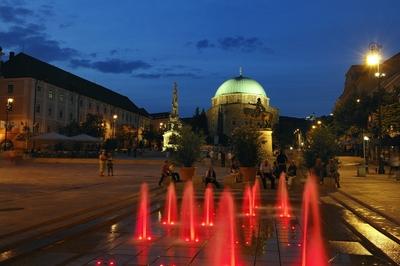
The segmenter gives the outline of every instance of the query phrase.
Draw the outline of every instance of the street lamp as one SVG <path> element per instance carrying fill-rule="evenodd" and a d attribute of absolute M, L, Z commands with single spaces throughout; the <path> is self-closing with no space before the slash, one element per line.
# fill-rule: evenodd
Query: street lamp
<path fill-rule="evenodd" d="M 8 128 L 9 112 L 11 112 L 13 110 L 13 106 L 14 100 L 13 98 L 9 98 L 7 99 L 6 110 L 6 114 L 5 131 L 4 149 L 4 150 L 8 150 L 8 144 L 7 146 L 8 139 L 7 141 Z"/>
<path fill-rule="evenodd" d="M 113 138 L 117 137 L 116 136 L 116 121 L 118 117 L 118 115 L 114 114 L 113 117 Z"/>
<path fill-rule="evenodd" d="M 363 150 L 364 164 L 365 168 L 366 166 L 366 171 L 368 171 L 367 168 L 368 170 L 368 166 L 366 158 L 366 153 L 368 141 L 370 140 L 368 136 L 364 136 L 363 139 Z"/>
<path fill-rule="evenodd" d="M 385 77 L 385 73 L 380 73 L 380 65 L 382 58 L 381 52 L 382 46 L 377 43 L 370 43 L 369 48 L 369 53 L 367 54 L 366 61 L 367 65 L 371 67 L 375 67 L 376 71 L 373 75 L 377 78 L 378 86 L 378 151 L 377 149 L 378 157 L 378 174 L 384 174 L 384 164 L 382 156 L 382 126 L 381 103 L 381 99 L 382 95 L 381 90 L 382 90 L 381 85 L 381 79 Z"/>

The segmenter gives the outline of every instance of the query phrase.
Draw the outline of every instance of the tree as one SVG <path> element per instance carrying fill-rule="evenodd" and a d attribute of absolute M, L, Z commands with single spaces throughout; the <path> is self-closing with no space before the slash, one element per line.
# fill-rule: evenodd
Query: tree
<path fill-rule="evenodd" d="M 201 153 L 201 146 L 205 143 L 204 136 L 195 132 L 188 126 L 184 126 L 178 130 L 178 135 L 173 135 L 173 141 L 177 148 L 172 152 L 173 159 L 178 163 L 186 167 L 191 167 L 198 158 L 199 160 Z"/>
<path fill-rule="evenodd" d="M 232 142 L 232 147 L 235 155 L 239 162 L 242 167 L 255 167 L 260 162 L 264 155 L 262 151 L 261 135 L 258 129 L 251 127 L 246 126 L 242 126 L 236 128 L 233 132 L 231 140 Z"/>
<path fill-rule="evenodd" d="M 306 147 L 304 151 L 304 160 L 307 167 L 311 168 L 315 163 L 316 158 L 319 157 L 326 164 L 330 158 L 334 157 L 337 153 L 337 145 L 335 141 L 335 136 L 330 128 L 326 127 L 317 127 L 317 128 L 310 130 L 307 136 Z"/>

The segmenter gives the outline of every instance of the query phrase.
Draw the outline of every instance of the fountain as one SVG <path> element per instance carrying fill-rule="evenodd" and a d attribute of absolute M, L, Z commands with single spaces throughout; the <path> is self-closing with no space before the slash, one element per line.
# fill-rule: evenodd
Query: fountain
<path fill-rule="evenodd" d="M 173 182 L 171 182 L 168 187 L 166 198 L 165 210 L 164 211 L 162 223 L 165 225 L 173 225 L 176 223 L 177 219 L 177 201 L 176 196 L 175 187 Z"/>
<path fill-rule="evenodd" d="M 311 174 L 308 178 L 305 185 L 303 196 L 302 217 L 303 235 L 302 258 L 301 266 L 324 266 L 328 265 L 326 254 L 322 237 L 321 230 L 320 214 L 319 205 L 319 200 L 317 184 L 315 175 Z"/>
<path fill-rule="evenodd" d="M 204 202 L 203 213 L 204 211 L 204 216 L 202 224 L 202 226 L 213 226 L 214 224 L 213 220 L 214 210 L 214 201 L 213 190 L 211 186 L 212 185 L 208 185 L 205 191 Z"/>
<path fill-rule="evenodd" d="M 238 241 L 236 233 L 236 225 L 234 201 L 231 192 L 225 190 L 222 194 L 220 199 L 216 224 L 215 237 L 209 246 L 208 254 L 210 259 L 210 264 L 217 266 L 233 266 L 242 265 L 239 261 L 238 250 L 238 244 L 237 246 Z"/>
<path fill-rule="evenodd" d="M 288 192 L 286 182 L 286 178 L 284 173 L 282 171 L 282 173 L 279 179 L 278 189 L 277 198 L 277 205 L 279 212 L 279 217 L 284 217 L 289 218 L 290 216 L 290 208 Z"/>
<path fill-rule="evenodd" d="M 181 231 L 183 239 L 187 242 L 200 242 L 197 234 L 197 229 L 196 218 L 197 220 L 194 194 L 193 185 L 192 181 L 187 181 L 185 185 L 183 197 L 182 201 L 181 214 Z"/>
<path fill-rule="evenodd" d="M 146 183 L 142 183 L 140 191 L 140 199 L 138 209 L 136 225 L 136 238 L 139 240 L 151 240 L 151 234 L 149 216 L 149 204 L 148 191 L 148 187 Z"/>
<path fill-rule="evenodd" d="M 254 209 L 257 209 L 261 207 L 260 194 L 260 184 L 258 179 L 256 179 L 254 184 L 252 188 L 252 193 L 253 195 L 252 200 L 253 198 L 253 204 L 252 204 Z"/>
<path fill-rule="evenodd" d="M 246 184 L 244 193 L 243 204 L 243 211 L 246 216 L 253 216 L 257 215 L 255 213 L 253 191 L 249 184 Z"/>

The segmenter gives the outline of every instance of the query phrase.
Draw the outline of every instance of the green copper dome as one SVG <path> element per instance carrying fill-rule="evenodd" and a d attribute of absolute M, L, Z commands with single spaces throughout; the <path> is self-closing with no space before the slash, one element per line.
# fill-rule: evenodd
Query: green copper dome
<path fill-rule="evenodd" d="M 256 81 L 252 79 L 246 77 L 240 76 L 233 78 L 226 81 L 221 85 L 219 87 L 217 91 L 216 92 L 215 97 L 222 95 L 229 94 L 243 93 L 244 94 L 251 94 L 265 96 L 266 98 L 266 94 L 262 86 Z"/>

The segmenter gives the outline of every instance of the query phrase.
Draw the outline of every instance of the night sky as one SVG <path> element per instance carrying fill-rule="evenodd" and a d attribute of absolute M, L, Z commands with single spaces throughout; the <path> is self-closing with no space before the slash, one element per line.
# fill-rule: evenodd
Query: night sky
<path fill-rule="evenodd" d="M 251 0 L 244 1 L 230 0 L 114 0 L 75 0 L 61 1 L 39 0 L 0 0 L 0 45 L 6 51 L 24 52 L 128 96 L 139 106 L 145 107 L 148 113 L 170 111 L 172 83 L 177 80 L 179 87 L 180 116 L 191 116 L 197 106 L 208 110 L 211 98 L 220 84 L 225 80 L 238 75 L 241 65 L 244 75 L 255 79 L 261 83 L 271 100 L 271 105 L 279 108 L 282 115 L 303 117 L 314 112 L 318 115 L 331 113 L 336 98 L 342 93 L 345 73 L 351 64 L 361 64 L 370 42 L 376 41 L 382 44 L 384 55 L 388 57 L 400 51 L 400 0 L 394 0 L 290 0 L 269 1 Z"/>

